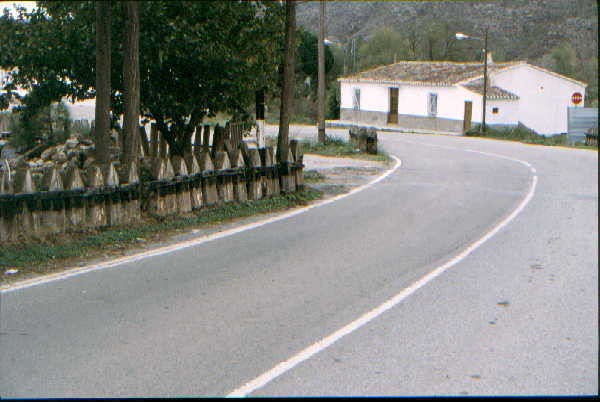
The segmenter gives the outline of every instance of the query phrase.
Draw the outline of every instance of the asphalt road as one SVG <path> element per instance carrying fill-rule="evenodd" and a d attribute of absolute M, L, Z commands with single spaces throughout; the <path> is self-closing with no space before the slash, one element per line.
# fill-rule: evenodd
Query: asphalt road
<path fill-rule="evenodd" d="M 178 251 L 3 294 L 0 301 L 0 396 L 5 397 L 62 397 L 226 395 L 330 335 L 401 292 L 429 273 L 454 258 L 455 264 L 380 315 L 254 390 L 252 395 L 468 395 L 598 394 L 598 161 L 597 152 L 532 146 L 515 143 L 430 135 L 379 134 L 385 149 L 403 160 L 400 168 L 382 181 L 358 193 L 280 221 Z M 460 254 L 516 212 L 514 219 L 462 259 Z M 523 164 L 498 154 L 530 163 L 534 170 Z"/>

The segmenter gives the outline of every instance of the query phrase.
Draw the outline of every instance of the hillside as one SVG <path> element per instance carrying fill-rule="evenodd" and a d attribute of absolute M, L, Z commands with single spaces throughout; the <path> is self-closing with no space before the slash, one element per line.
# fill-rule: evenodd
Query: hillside
<path fill-rule="evenodd" d="M 369 1 L 327 2 L 327 36 L 346 44 L 351 38 L 368 39 L 373 32 L 383 26 L 391 27 L 401 33 L 411 26 L 424 27 L 434 22 L 447 24 L 450 31 L 457 31 L 477 35 L 482 33 L 485 27 L 489 27 L 489 48 L 501 60 L 525 60 L 549 68 L 553 67 L 551 52 L 558 46 L 569 44 L 575 51 L 578 63 L 586 65 L 578 69 L 577 76 L 590 84 L 590 90 L 597 88 L 598 22 L 598 8 L 595 0 L 494 0 L 490 1 L 429 1 L 409 2 L 397 1 L 373 2 Z M 297 10 L 298 24 L 315 33 L 318 29 L 319 1 L 299 2 Z"/>
<path fill-rule="evenodd" d="M 554 47 L 566 41 L 570 43 L 577 49 L 597 52 L 598 20 L 597 5 L 595 0 L 499 0 L 495 1 L 483 1 L 383 2 L 356 1 L 342 2 L 327 2 L 327 33 L 343 42 L 354 36 L 366 38 L 377 28 L 386 25 L 402 32 L 402 26 L 412 23 L 426 22 L 430 20 L 455 22 L 457 31 L 475 33 L 482 32 L 485 26 L 489 26 L 490 47 L 500 49 L 509 58 L 540 59 Z M 297 13 L 298 23 L 316 34 L 318 27 L 318 1 L 299 3 Z"/>

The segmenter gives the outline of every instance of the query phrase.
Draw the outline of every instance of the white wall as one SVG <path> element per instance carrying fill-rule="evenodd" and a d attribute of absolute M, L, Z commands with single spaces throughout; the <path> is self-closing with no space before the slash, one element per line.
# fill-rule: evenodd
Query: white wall
<path fill-rule="evenodd" d="M 361 88 L 361 110 L 384 112 L 389 112 L 389 87 L 399 87 L 398 113 L 403 114 L 424 117 L 428 117 L 428 97 L 430 93 L 436 93 L 438 97 L 437 104 L 437 117 L 447 119 L 460 120 L 464 119 L 464 101 L 472 101 L 472 123 L 481 123 L 482 117 L 482 96 L 459 86 L 418 86 L 402 85 L 398 86 L 383 84 L 349 83 L 341 83 L 341 108 L 349 109 L 353 107 L 352 99 L 354 88 Z M 486 107 L 487 111 L 486 118 L 486 124 L 499 124 L 516 125 L 519 120 L 519 102 L 514 100 L 496 101 L 488 100 Z M 492 107 L 499 107 L 499 114 L 492 114 Z"/>
<path fill-rule="evenodd" d="M 488 100 L 486 104 L 486 125 L 492 124 L 511 125 L 517 125 L 519 121 L 519 101 L 515 100 Z M 480 115 L 473 121 L 481 122 L 481 115 Z M 498 108 L 498 114 L 493 113 L 493 108 Z"/>
<path fill-rule="evenodd" d="M 347 83 L 341 82 L 341 92 L 340 107 L 343 109 L 353 109 L 353 94 L 355 88 L 360 88 L 361 92 L 360 99 L 360 110 L 370 111 L 387 112 L 389 111 L 389 93 L 388 86 L 378 84 L 356 83 Z"/>
<path fill-rule="evenodd" d="M 522 65 L 511 69 L 497 73 L 490 77 L 492 85 L 498 86 L 516 94 L 520 97 L 519 101 L 519 119 L 523 124 L 541 134 L 548 135 L 563 133 L 567 133 L 567 107 L 574 106 L 571 101 L 571 95 L 575 92 L 579 92 L 585 97 L 585 87 L 576 83 L 569 81 L 526 65 Z M 583 107 L 583 101 L 578 105 Z"/>
<path fill-rule="evenodd" d="M 355 87 L 361 89 L 361 110 L 370 111 L 389 112 L 389 87 L 399 87 L 398 113 L 427 117 L 428 93 L 434 93 L 438 94 L 438 110 L 437 117 L 462 120 L 464 112 L 464 100 L 474 101 L 474 119 L 478 110 L 481 115 L 481 105 L 476 101 L 482 97 L 458 87 L 432 86 L 414 86 L 402 85 L 398 86 L 383 84 L 353 83 L 347 83 L 341 82 L 341 100 L 340 104 L 342 109 L 350 109 L 354 106 L 352 100 Z"/>

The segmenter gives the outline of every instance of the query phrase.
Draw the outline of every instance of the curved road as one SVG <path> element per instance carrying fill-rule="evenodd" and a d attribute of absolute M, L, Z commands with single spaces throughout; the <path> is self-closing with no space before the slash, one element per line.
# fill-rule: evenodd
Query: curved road
<path fill-rule="evenodd" d="M 184 249 L 56 281 L 2 293 L 0 311 L 0 395 L 6 397 L 227 395 L 233 392 L 254 395 L 335 395 L 598 394 L 598 157 L 596 152 L 447 136 L 394 134 L 379 134 L 385 149 L 403 160 L 400 168 L 378 183 L 352 195 L 283 220 Z M 391 300 L 396 300 L 381 314 L 364 315 Z M 364 319 L 340 336 L 339 330 L 358 319 Z M 473 244 L 470 255 L 462 253 Z"/>

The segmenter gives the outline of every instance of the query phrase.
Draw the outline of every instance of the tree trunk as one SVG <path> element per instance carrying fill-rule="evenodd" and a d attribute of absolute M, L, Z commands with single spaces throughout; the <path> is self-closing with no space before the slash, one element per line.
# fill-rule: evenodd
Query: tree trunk
<path fill-rule="evenodd" d="M 111 90 L 111 2 L 96 1 L 95 5 L 96 11 L 96 90 L 95 117 L 95 125 L 94 134 L 96 159 L 103 167 L 107 167 L 110 160 L 110 112 Z"/>
<path fill-rule="evenodd" d="M 279 129 L 277 145 L 277 160 L 280 162 L 287 159 L 289 144 L 289 130 L 290 112 L 292 107 L 293 99 L 295 59 L 295 33 L 296 29 L 295 14 L 295 0 L 286 0 L 286 23 L 285 42 L 283 74 L 283 82 L 282 86 L 280 114 Z"/>
<path fill-rule="evenodd" d="M 127 177 L 132 163 L 138 160 L 140 141 L 139 132 L 140 96 L 139 44 L 139 3 L 136 1 L 127 1 L 123 3 L 125 10 L 125 34 L 123 68 L 124 90 L 124 103 L 122 168 Z"/>

